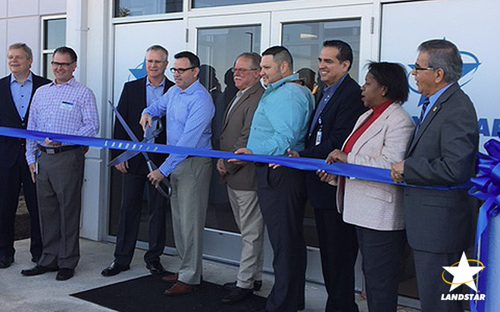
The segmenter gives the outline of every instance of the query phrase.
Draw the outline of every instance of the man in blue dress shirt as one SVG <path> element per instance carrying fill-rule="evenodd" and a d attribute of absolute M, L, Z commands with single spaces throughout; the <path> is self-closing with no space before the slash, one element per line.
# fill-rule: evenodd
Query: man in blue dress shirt
<path fill-rule="evenodd" d="M 201 281 L 202 267 L 202 252 L 203 232 L 208 201 L 209 187 L 212 169 L 211 159 L 174 154 L 170 154 L 160 167 L 147 176 L 153 185 L 157 186 L 164 178 L 169 177 L 172 185 L 171 208 L 175 243 L 181 262 L 178 273 L 163 277 L 165 281 L 175 283 L 172 287 L 165 291 L 165 295 L 180 295 L 192 292 L 197 289 Z M 163 96 L 144 110 L 140 122 L 144 129 L 147 124 L 152 126 L 152 117 L 167 115 L 167 145 L 211 149 L 211 122 L 214 115 L 214 107 L 212 99 L 208 92 L 198 80 L 200 62 L 198 57 L 189 51 L 177 53 L 174 57 L 174 66 L 171 70 L 175 81 L 175 86 L 171 87 Z"/>
<path fill-rule="evenodd" d="M 37 262 L 42 254 L 42 245 L 35 183 L 32 181 L 30 172 L 24 156 L 26 143 L 24 139 L 0 137 L 0 269 L 9 267 L 14 260 L 14 223 L 19 200 L 19 195 L 22 185 L 26 204 L 30 217 L 30 233 L 31 241 L 30 250 L 32 257 L 32 261 Z M 25 43 L 15 43 L 8 48 L 8 67 L 12 74 L 0 79 L 0 126 L 26 129 L 28 112 L 32 96 L 37 88 L 51 81 L 33 74 L 30 70 L 33 59 L 31 50 Z"/>
<path fill-rule="evenodd" d="M 275 283 L 267 301 L 266 311 L 295 311 L 304 309 L 304 296 L 306 257 L 306 247 L 303 235 L 303 221 L 305 198 L 305 192 L 302 182 L 302 175 L 299 170 L 284 167 L 272 168 L 267 165 L 256 164 L 257 189 L 261 210 L 273 250 L 273 267 L 275 275 Z M 238 149 L 235 153 L 274 155 L 287 155 L 287 148 L 297 151 L 304 150 L 308 124 L 314 104 L 314 99 L 308 88 L 299 84 L 299 76 L 293 73 L 293 61 L 290 52 L 282 46 L 274 46 L 263 52 L 261 63 L 261 75 L 266 88 L 254 116 L 246 148 Z"/>

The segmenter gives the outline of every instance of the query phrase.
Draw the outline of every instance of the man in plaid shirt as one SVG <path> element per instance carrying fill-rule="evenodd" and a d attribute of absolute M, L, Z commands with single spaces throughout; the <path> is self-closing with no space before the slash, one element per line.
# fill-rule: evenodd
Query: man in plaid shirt
<path fill-rule="evenodd" d="M 48 139 L 38 142 L 27 139 L 26 158 L 29 166 L 33 181 L 36 181 L 44 252 L 34 268 L 21 271 L 22 275 L 29 276 L 39 275 L 51 271 L 58 271 L 56 280 L 66 280 L 72 278 L 79 259 L 79 232 L 81 205 L 81 191 L 83 179 L 85 155 L 87 148 L 77 145 L 68 145 Z M 28 121 L 28 130 L 84 136 L 95 136 L 99 128 L 99 123 L 95 96 L 90 89 L 76 81 L 73 75 L 77 65 L 77 56 L 73 49 L 66 47 L 60 47 L 55 50 L 53 55 L 52 68 L 55 78 L 53 82 L 38 89 L 34 95 Z"/>

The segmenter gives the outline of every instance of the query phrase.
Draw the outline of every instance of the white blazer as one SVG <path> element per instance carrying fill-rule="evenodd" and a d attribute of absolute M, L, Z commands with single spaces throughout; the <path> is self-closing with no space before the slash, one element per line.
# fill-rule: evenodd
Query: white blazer
<path fill-rule="evenodd" d="M 402 187 L 393 185 L 338 176 L 337 207 L 343 214 L 344 222 L 375 230 L 404 230 L 403 207 L 403 192 Z M 390 169 L 392 164 L 402 161 L 409 140 L 414 130 L 414 123 L 409 115 L 399 103 L 393 103 L 368 127 L 355 143 L 347 158 L 347 163 L 381 168 Z M 359 128 L 373 111 L 369 110 L 359 117 L 353 130 L 344 143 L 351 137 L 355 130 Z"/>

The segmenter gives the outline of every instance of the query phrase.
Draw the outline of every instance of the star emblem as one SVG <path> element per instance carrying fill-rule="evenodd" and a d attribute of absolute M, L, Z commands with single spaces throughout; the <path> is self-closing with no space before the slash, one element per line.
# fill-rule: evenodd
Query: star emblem
<path fill-rule="evenodd" d="M 136 67 L 137 68 L 128 69 L 135 79 L 139 79 L 144 77 L 147 75 L 146 68 L 146 60 L 144 59 L 145 60 Z"/>
<path fill-rule="evenodd" d="M 477 292 L 476 283 L 475 285 L 473 276 L 483 270 L 484 266 L 478 266 L 470 267 L 464 251 L 457 267 L 455 262 L 452 266 L 446 267 L 442 267 L 447 271 L 453 276 L 453 282 L 444 281 L 451 285 L 450 290 L 451 291 L 463 284 L 466 285 L 472 289 Z M 444 280 L 444 274 L 443 277 Z"/>

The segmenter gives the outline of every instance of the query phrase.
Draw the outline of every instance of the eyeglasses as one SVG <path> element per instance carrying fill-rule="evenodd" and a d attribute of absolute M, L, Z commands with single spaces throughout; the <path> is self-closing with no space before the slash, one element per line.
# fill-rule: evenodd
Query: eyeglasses
<path fill-rule="evenodd" d="M 414 65 L 414 70 L 417 71 L 432 70 L 432 71 L 437 69 L 430 67 L 421 67 L 417 64 Z"/>
<path fill-rule="evenodd" d="M 51 61 L 51 65 L 54 67 L 58 67 L 60 66 L 64 67 L 68 67 L 75 62 L 66 63 L 62 63 L 53 61 Z"/>
<path fill-rule="evenodd" d="M 231 70 L 233 73 L 237 73 L 237 72 L 241 73 L 245 73 L 249 71 L 259 70 L 256 68 L 247 69 L 241 68 L 233 68 L 235 67 L 231 68 Z"/>
<path fill-rule="evenodd" d="M 185 71 L 194 69 L 195 68 L 197 67 L 190 67 L 188 68 L 172 68 L 169 70 L 173 73 L 183 74 Z"/>

